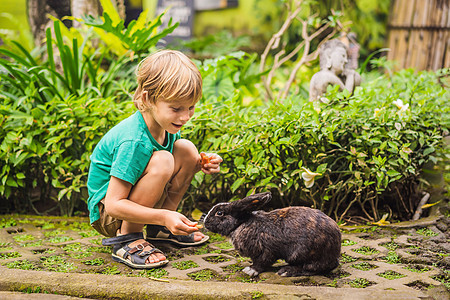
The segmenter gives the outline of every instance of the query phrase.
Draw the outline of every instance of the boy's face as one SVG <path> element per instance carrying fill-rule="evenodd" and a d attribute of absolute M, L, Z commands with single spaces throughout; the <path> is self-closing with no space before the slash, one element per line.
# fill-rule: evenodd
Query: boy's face
<path fill-rule="evenodd" d="M 152 115 L 156 122 L 165 130 L 170 133 L 174 134 L 178 132 L 189 120 L 193 116 L 195 109 L 195 105 L 193 105 L 191 100 L 185 100 L 173 101 L 169 102 L 162 100 L 157 100 L 155 104 L 153 104 Z"/>

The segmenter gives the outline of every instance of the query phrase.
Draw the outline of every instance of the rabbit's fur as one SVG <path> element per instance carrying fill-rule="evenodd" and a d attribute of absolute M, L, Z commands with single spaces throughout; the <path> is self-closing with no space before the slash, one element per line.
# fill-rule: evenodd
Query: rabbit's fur
<path fill-rule="evenodd" d="M 253 265 L 242 270 L 251 276 L 256 276 L 279 259 L 284 259 L 289 265 L 282 267 L 277 273 L 282 276 L 291 276 L 310 275 L 329 272 L 339 265 L 341 245 L 341 235 L 340 230 L 336 222 L 319 210 L 300 206 L 277 209 L 269 212 L 255 211 L 270 201 L 271 193 L 267 192 L 250 196 L 234 202 L 217 204 L 209 211 L 204 221 L 205 227 L 212 232 L 230 237 L 235 248 L 243 255 L 251 258 Z"/>

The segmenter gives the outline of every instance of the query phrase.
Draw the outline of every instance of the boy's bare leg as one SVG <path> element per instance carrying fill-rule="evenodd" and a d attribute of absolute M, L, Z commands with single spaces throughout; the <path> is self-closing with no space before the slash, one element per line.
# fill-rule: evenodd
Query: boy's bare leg
<path fill-rule="evenodd" d="M 174 172 L 174 159 L 171 153 L 164 151 L 156 151 L 153 154 L 142 176 L 141 177 L 132 189 L 129 198 L 130 200 L 146 207 L 155 207 L 156 203 L 160 200 L 164 192 L 164 188 Z M 142 232 L 145 224 L 140 224 L 123 221 L 120 230 L 120 234 L 126 234 L 136 232 Z M 148 263 L 153 263 L 165 260 L 166 258 L 162 253 L 153 253 L 147 260 Z M 128 246 L 133 247 L 143 242 L 144 241 L 138 240 Z M 150 250 L 150 247 L 143 249 L 146 250 Z"/>
<path fill-rule="evenodd" d="M 171 184 L 167 192 L 167 197 L 164 198 L 164 202 L 161 204 L 161 208 L 167 209 L 175 211 L 189 187 L 196 172 L 200 170 L 199 159 L 199 154 L 197 149 L 193 143 L 188 140 L 180 139 L 175 142 L 173 152 L 175 167 L 174 165 L 175 171 L 170 181 Z M 200 241 L 204 236 L 204 234 L 200 232 L 194 232 L 194 241 Z"/>

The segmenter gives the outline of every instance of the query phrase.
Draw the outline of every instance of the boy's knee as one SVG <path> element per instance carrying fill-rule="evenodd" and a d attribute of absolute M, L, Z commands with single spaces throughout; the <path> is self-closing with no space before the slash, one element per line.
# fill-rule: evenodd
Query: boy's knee
<path fill-rule="evenodd" d="M 171 153 L 167 151 L 162 150 L 160 151 L 155 151 L 152 156 L 148 164 L 145 172 L 154 175 L 159 176 L 164 176 L 170 178 L 174 171 L 174 158 Z"/>
<path fill-rule="evenodd" d="M 195 145 L 190 141 L 186 139 L 178 139 L 174 144 L 174 156 L 178 153 L 183 153 L 183 156 L 190 156 L 194 158 L 197 158 L 199 154 L 197 149 Z"/>

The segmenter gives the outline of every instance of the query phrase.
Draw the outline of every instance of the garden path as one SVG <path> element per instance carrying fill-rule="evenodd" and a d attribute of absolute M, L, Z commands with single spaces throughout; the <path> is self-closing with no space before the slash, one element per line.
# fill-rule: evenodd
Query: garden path
<path fill-rule="evenodd" d="M 253 280 L 240 271 L 251 262 L 236 253 L 231 244 L 218 235 L 213 235 L 206 246 L 179 249 L 167 244 L 156 245 L 168 255 L 170 262 L 165 268 L 145 271 L 134 270 L 111 260 L 109 248 L 101 246 L 101 237 L 90 227 L 86 218 L 64 218 L 8 215 L 0 216 L 0 299 L 72 299 L 68 296 L 95 299 L 172 299 L 176 297 L 185 299 L 373 299 L 378 296 L 387 299 L 450 299 L 449 292 L 450 247 L 449 236 L 450 218 L 448 214 L 429 217 L 413 223 L 399 223 L 386 227 L 369 226 L 363 227 L 343 227 L 342 254 L 340 267 L 330 274 L 323 276 L 309 276 L 286 278 L 276 275 L 276 270 L 285 263 L 281 261 Z M 60 295 L 50 297 L 47 293 Z"/>

